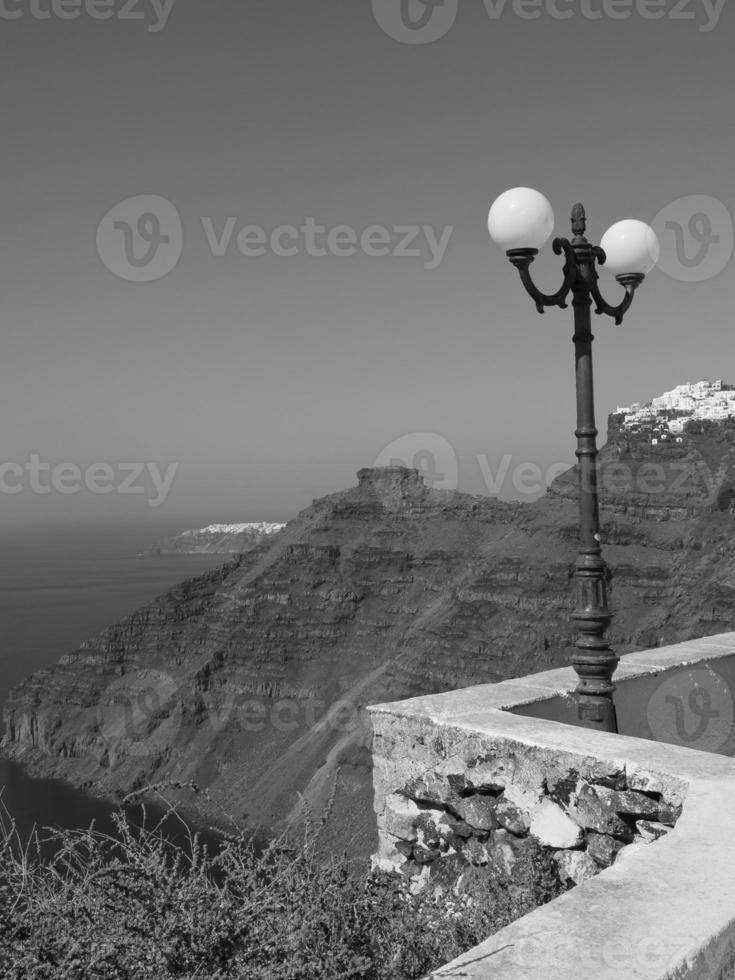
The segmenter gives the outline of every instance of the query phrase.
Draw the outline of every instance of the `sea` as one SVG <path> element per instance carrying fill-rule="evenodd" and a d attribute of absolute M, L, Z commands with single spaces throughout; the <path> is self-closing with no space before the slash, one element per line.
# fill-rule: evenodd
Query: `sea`
<path fill-rule="evenodd" d="M 228 556 L 200 555 L 149 556 L 142 554 L 154 544 L 150 531 L 93 527 L 0 533 L 0 703 L 4 702 L 8 691 L 32 671 L 50 666 L 106 626 L 116 622 L 185 579 L 197 576 L 229 560 Z M 112 816 L 118 805 L 88 795 L 59 780 L 33 779 L 20 766 L 0 756 L 0 817 L 7 826 L 12 816 L 20 839 L 27 842 L 35 827 L 43 837 L 42 828 L 85 829 L 93 819 L 98 830 L 113 832 Z M 168 836 L 178 842 L 185 840 L 183 828 L 168 821 Z M 127 808 L 130 821 L 141 823 L 142 811 L 139 806 Z M 161 816 L 164 811 L 148 806 L 146 826 Z M 213 846 L 218 839 L 206 833 L 202 836 Z"/>

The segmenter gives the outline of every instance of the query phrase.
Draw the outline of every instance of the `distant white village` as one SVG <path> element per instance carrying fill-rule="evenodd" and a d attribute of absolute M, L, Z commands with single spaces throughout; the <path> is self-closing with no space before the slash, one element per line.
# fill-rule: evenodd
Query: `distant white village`
<path fill-rule="evenodd" d="M 712 382 L 703 380 L 695 383 L 685 383 L 655 398 L 647 405 L 634 404 L 627 407 L 618 407 L 615 414 L 623 416 L 623 428 L 632 432 L 650 436 L 651 445 L 672 441 L 682 443 L 685 425 L 691 420 L 705 420 L 719 422 L 735 417 L 735 386 L 725 384 L 720 380 Z"/>
<path fill-rule="evenodd" d="M 187 537 L 201 535 L 228 535 L 249 534 L 266 536 L 277 533 L 286 525 L 282 523 L 255 522 L 253 523 L 219 524 L 212 524 L 204 528 L 189 530 L 182 532 L 181 537 Z"/>

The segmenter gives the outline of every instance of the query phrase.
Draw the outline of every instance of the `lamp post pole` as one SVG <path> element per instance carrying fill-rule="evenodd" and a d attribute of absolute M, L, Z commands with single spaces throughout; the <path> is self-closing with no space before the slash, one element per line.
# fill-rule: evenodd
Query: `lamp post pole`
<path fill-rule="evenodd" d="M 618 252 L 614 259 L 629 258 L 631 233 L 640 236 L 640 225 L 654 237 L 645 243 L 651 254 L 645 261 L 631 262 L 646 271 L 623 272 L 616 277 L 627 293 L 620 305 L 613 307 L 604 300 L 599 290 L 597 266 L 609 260 L 603 248 L 590 244 L 585 236 L 586 218 L 584 207 L 578 203 L 572 210 L 572 239 L 554 239 L 554 253 L 565 256 L 564 281 L 557 294 L 547 295 L 539 291 L 531 279 L 529 267 L 538 253 L 538 248 L 516 247 L 507 250 L 507 257 L 518 270 L 523 284 L 541 314 L 547 306 L 567 307 L 566 299 L 571 292 L 574 315 L 574 333 L 577 425 L 575 434 L 577 439 L 579 524 L 579 553 L 575 564 L 576 606 L 572 617 L 577 630 L 576 646 L 570 658 L 579 680 L 575 691 L 579 722 L 585 727 L 610 732 L 617 732 L 613 676 L 619 660 L 605 636 L 611 620 L 607 599 L 608 567 L 602 556 L 600 536 L 597 478 L 597 429 L 595 424 L 592 349 L 591 308 L 594 300 L 597 314 L 606 314 L 620 324 L 631 305 L 636 291 L 657 259 L 658 244 L 652 231 L 638 222 L 623 222 L 607 233 Z M 614 233 L 624 225 L 629 236 L 618 250 L 622 239 Z M 495 235 L 491 210 L 490 229 L 496 240 L 502 240 L 501 234 Z"/>
<path fill-rule="evenodd" d="M 613 695 L 615 687 L 611 679 L 619 662 L 605 635 L 612 619 L 607 602 L 607 565 L 602 556 L 600 536 L 597 478 L 597 430 L 595 422 L 592 347 L 590 280 L 595 276 L 594 253 L 584 236 L 586 225 L 584 210 L 579 204 L 572 215 L 573 247 L 577 261 L 578 273 L 572 288 L 574 317 L 575 377 L 576 381 L 578 488 L 580 539 L 575 571 L 577 605 L 573 616 L 578 632 L 572 663 L 579 678 L 577 690 L 579 718 L 588 726 L 611 732 L 618 731 Z"/>

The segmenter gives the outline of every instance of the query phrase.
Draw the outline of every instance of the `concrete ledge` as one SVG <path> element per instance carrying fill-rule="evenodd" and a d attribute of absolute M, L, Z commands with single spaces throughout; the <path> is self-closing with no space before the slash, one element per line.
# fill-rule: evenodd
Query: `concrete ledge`
<path fill-rule="evenodd" d="M 380 824 L 388 798 L 399 791 L 402 763 L 395 753 L 402 747 L 412 765 L 446 774 L 481 757 L 485 761 L 503 753 L 524 764 L 542 759 L 580 772 L 625 770 L 630 785 L 683 802 L 683 812 L 673 830 L 652 844 L 627 846 L 615 864 L 553 902 L 520 919 L 437 972 L 432 976 L 514 980 L 547 980 L 594 977 L 606 980 L 725 980 L 735 976 L 735 760 L 728 757 L 628 736 L 601 733 L 503 710 L 571 693 L 577 679 L 570 667 L 522 678 L 369 708 L 374 728 L 376 810 Z M 623 657 L 617 679 L 644 677 L 735 656 L 735 632 Z M 442 744 L 451 746 L 452 756 L 443 755 Z M 390 742 L 393 755 L 381 753 Z"/>

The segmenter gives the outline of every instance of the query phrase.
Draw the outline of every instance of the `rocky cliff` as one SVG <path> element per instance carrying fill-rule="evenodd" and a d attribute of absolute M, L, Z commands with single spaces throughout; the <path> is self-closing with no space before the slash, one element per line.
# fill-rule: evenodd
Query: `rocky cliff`
<path fill-rule="evenodd" d="M 428 489 L 415 469 L 361 469 L 356 487 L 315 501 L 271 541 L 201 577 L 186 582 L 61 658 L 53 669 L 36 672 L 13 691 L 6 705 L 3 752 L 40 774 L 59 776 L 97 792 L 116 792 L 163 779 L 192 780 L 209 790 L 210 801 L 182 791 L 182 798 L 212 818 L 216 807 L 269 827 L 297 813 L 305 799 L 317 813 L 328 813 L 324 839 L 367 853 L 374 847 L 370 755 L 362 705 L 501 679 L 565 663 L 573 641 L 570 617 L 577 524 L 574 473 L 562 475 L 544 498 L 531 505 Z M 659 448 L 637 442 L 613 417 L 601 462 L 603 541 L 611 570 L 612 640 L 619 653 L 731 629 L 735 616 L 735 427 L 707 425 L 688 433 L 684 443 Z"/>

